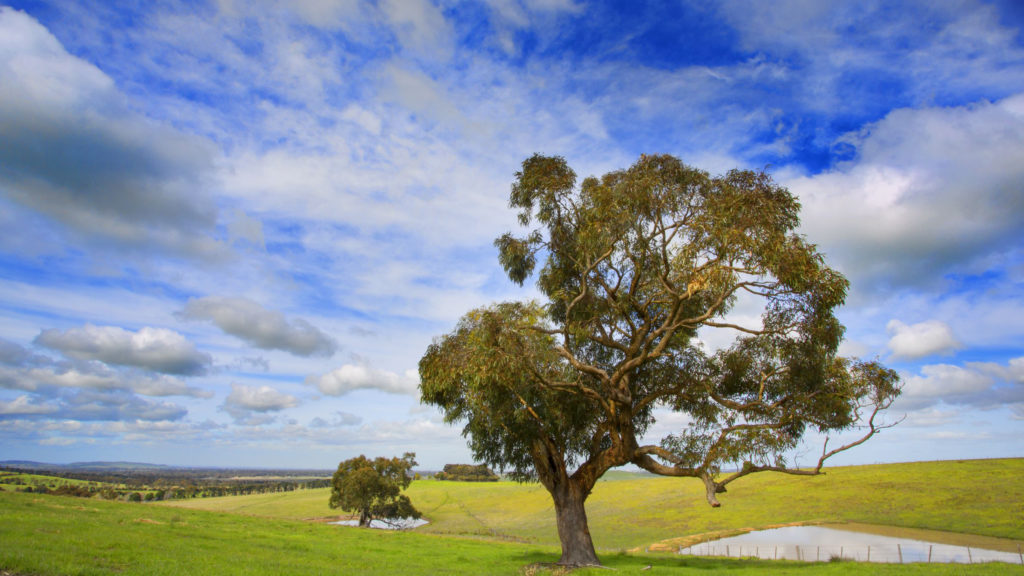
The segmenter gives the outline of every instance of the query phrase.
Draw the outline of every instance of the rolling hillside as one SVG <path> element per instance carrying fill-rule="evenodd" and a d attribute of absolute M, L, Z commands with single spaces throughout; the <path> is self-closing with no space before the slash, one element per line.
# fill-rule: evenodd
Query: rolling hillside
<path fill-rule="evenodd" d="M 824 475 L 810 478 L 768 474 L 753 475 L 731 485 L 728 493 L 721 495 L 722 507 L 714 510 L 705 503 L 702 485 L 696 481 L 628 474 L 612 474 L 598 484 L 586 505 L 596 547 L 608 551 L 645 547 L 662 540 L 695 534 L 794 522 L 851 522 L 936 530 L 1024 541 L 1024 459 L 1002 459 L 911 463 L 832 468 Z M 511 483 L 460 483 L 425 480 L 412 483 L 407 493 L 431 523 L 417 530 L 424 533 L 466 535 L 557 546 L 550 496 L 538 485 Z M 341 512 L 327 507 L 328 489 L 286 493 L 170 502 L 166 505 L 289 519 L 309 519 L 336 516 Z"/>

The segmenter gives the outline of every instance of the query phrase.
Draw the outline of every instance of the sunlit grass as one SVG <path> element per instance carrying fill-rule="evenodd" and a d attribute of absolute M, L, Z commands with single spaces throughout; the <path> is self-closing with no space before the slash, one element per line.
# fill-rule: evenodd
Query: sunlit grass
<path fill-rule="evenodd" d="M 393 532 L 332 526 L 328 524 L 130 503 L 5 492 L 0 494 L 0 572 L 45 576 L 68 575 L 280 575 L 361 574 L 407 576 L 442 574 L 446 575 L 561 574 L 544 566 L 558 559 L 557 547 L 408 532 Z M 656 574 L 753 576 L 763 574 L 805 576 L 852 574 L 915 575 L 1024 575 L 1024 568 L 1008 564 L 964 565 L 867 565 L 848 562 L 818 564 L 710 558 L 690 558 L 671 555 L 606 553 L 601 556 L 608 569 L 578 570 L 574 574 L 645 573 L 648 566 Z"/>
<path fill-rule="evenodd" d="M 153 574 L 224 575 L 247 574 L 514 574 L 524 564 L 552 559 L 554 550 L 423 534 L 356 529 L 300 521 L 264 518 L 137 504 L 5 492 L 0 494 L 0 569 L 33 574 Z"/>
<path fill-rule="evenodd" d="M 770 474 L 753 475 L 730 485 L 728 493 L 719 496 L 724 506 L 714 510 L 705 503 L 702 483 L 692 480 L 622 474 L 614 474 L 598 483 L 586 505 L 595 546 L 604 551 L 643 548 L 662 540 L 688 535 L 797 522 L 857 522 L 1024 540 L 1024 459 L 1005 459 L 897 464 L 833 468 L 821 476 L 807 478 Z M 461 534 L 557 546 L 552 500 L 542 487 L 536 484 L 447 482 L 424 480 L 412 483 L 407 493 L 431 523 L 416 530 L 423 533 Z M 174 502 L 170 504 L 280 518 L 306 519 L 340 514 L 327 506 L 328 489 Z"/>

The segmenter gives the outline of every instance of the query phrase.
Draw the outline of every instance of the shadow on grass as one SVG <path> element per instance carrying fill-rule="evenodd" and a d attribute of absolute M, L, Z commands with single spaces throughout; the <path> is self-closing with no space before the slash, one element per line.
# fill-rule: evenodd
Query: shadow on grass
<path fill-rule="evenodd" d="M 670 571 L 683 572 L 743 573 L 758 574 L 770 573 L 782 569 L 789 573 L 800 570 L 815 570 L 815 563 L 776 560 L 680 557 L 635 555 L 627 553 L 613 553 L 599 555 L 604 567 L 584 568 L 569 570 L 556 565 L 558 555 L 539 552 L 530 552 L 518 556 L 524 565 L 519 574 L 527 576 L 548 576 L 604 574 L 612 575 L 617 572 L 634 573 L 651 571 L 661 573 Z"/>

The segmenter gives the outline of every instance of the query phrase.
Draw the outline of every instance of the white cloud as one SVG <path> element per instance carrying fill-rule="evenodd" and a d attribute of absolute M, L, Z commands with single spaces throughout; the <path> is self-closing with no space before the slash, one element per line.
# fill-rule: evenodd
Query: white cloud
<path fill-rule="evenodd" d="M 298 405 L 298 399 L 293 396 L 282 393 L 269 386 L 252 387 L 232 383 L 231 388 L 231 393 L 226 397 L 224 405 L 231 408 L 257 412 L 263 412 L 278 411 Z"/>
<path fill-rule="evenodd" d="M 0 175 L 0 195 L 31 215 L 41 215 L 80 242 L 126 252 L 152 250 L 205 259 L 223 259 L 227 252 L 213 237 L 217 210 L 202 185 L 211 174 L 213 149 L 208 142 L 151 121 L 128 109 L 110 78 L 92 64 L 69 54 L 52 34 L 26 14 L 0 6 L 0 112 L 0 163 L 6 167 Z M 20 226 L 31 225 L 29 217 L 11 221 Z M 30 234 L 26 230 L 7 231 L 16 234 Z"/>
<path fill-rule="evenodd" d="M 583 5 L 571 0 L 485 0 L 491 11 L 490 22 L 495 31 L 493 40 L 504 53 L 512 56 L 516 55 L 519 49 L 516 33 L 528 29 L 534 34 L 534 39 L 540 36 L 540 42 L 547 42 L 549 37 L 558 37 L 558 18 L 561 14 L 578 15 L 585 9 Z"/>
<path fill-rule="evenodd" d="M 395 394 L 418 395 L 418 375 L 413 371 L 408 371 L 403 375 L 396 374 L 388 371 L 374 369 L 364 364 L 346 364 L 322 376 L 311 376 L 306 379 L 306 383 L 315 385 L 322 393 L 332 396 L 340 396 L 356 390 L 365 389 L 373 389 Z"/>
<path fill-rule="evenodd" d="M 969 406 L 986 409 L 1008 406 L 1015 410 L 1024 403 L 1024 358 L 1015 358 L 1004 364 L 989 362 L 972 362 L 962 366 L 947 364 L 935 364 L 923 366 L 917 375 L 903 375 L 904 386 L 902 394 L 895 404 L 894 410 L 920 410 L 941 403 L 948 406 Z"/>
<path fill-rule="evenodd" d="M 445 18 L 441 10 L 429 0 L 383 0 L 380 5 L 382 11 L 389 22 L 403 47 L 411 54 L 420 57 L 427 55 L 439 60 L 448 60 L 454 51 L 454 32 L 452 26 Z"/>
<path fill-rule="evenodd" d="M 1005 366 L 990 362 L 978 363 L 974 363 L 968 364 L 973 368 L 991 374 L 996 377 L 1015 384 L 1024 384 L 1024 357 L 1018 357 L 1009 360 Z"/>
<path fill-rule="evenodd" d="M 359 0 L 289 0 L 286 4 L 292 8 L 308 24 L 323 28 L 337 28 L 341 27 L 348 28 L 347 23 L 360 16 Z M 225 0 L 233 9 L 235 0 Z"/>
<path fill-rule="evenodd" d="M 957 422 L 961 417 L 960 412 L 952 410 L 944 410 L 934 407 L 930 407 L 909 413 L 906 420 L 900 424 L 901 426 L 916 427 L 933 427 L 946 426 Z"/>
<path fill-rule="evenodd" d="M 62 332 L 58 330 L 45 330 L 36 338 L 35 343 L 57 350 L 70 357 L 85 360 L 99 360 L 108 364 L 139 367 L 163 373 L 183 375 L 196 375 L 205 373 L 212 363 L 212 358 L 207 354 L 200 352 L 183 335 L 168 329 L 145 327 L 134 333 L 115 326 L 96 326 L 87 324 L 80 328 L 75 328 Z"/>
<path fill-rule="evenodd" d="M 31 401 L 27 395 L 22 395 L 10 402 L 6 402 L 0 401 L 0 415 L 6 416 L 19 415 L 35 415 L 52 414 L 58 410 L 56 406 L 38 404 Z"/>
<path fill-rule="evenodd" d="M 355 123 L 369 133 L 375 136 L 380 136 L 382 129 L 382 122 L 381 118 L 372 112 L 356 104 L 351 104 L 343 110 L 341 114 L 342 119 Z"/>
<path fill-rule="evenodd" d="M 123 390 L 102 390 L 78 389 L 58 396 L 59 409 L 49 416 L 68 420 L 83 421 L 171 421 L 183 419 L 189 411 L 185 408 L 172 402 L 146 400 Z"/>
<path fill-rule="evenodd" d="M 934 320 L 908 325 L 898 320 L 893 319 L 887 324 L 886 329 L 891 336 L 888 345 L 890 350 L 895 358 L 912 359 L 917 359 L 932 355 L 949 355 L 962 346 L 954 336 L 949 326 L 943 322 Z"/>
<path fill-rule="evenodd" d="M 363 418 L 357 415 L 348 412 L 338 411 L 328 420 L 316 416 L 308 425 L 312 428 L 328 428 L 347 427 L 359 425 L 363 422 Z"/>
<path fill-rule="evenodd" d="M 1022 249 L 1019 230 L 1024 228 L 1024 198 L 1019 189 L 1024 173 L 1024 103 L 1024 94 L 993 103 L 982 102 L 972 106 L 893 111 L 885 118 L 848 137 L 858 150 L 857 158 L 829 172 L 790 180 L 787 184 L 801 198 L 803 230 L 854 281 L 854 290 L 875 290 L 889 287 L 934 285 L 949 274 L 978 274 L 1000 256 Z"/>
<path fill-rule="evenodd" d="M 448 87 L 432 78 L 426 73 L 417 69 L 405 66 L 393 61 L 383 69 L 382 74 L 385 80 L 385 89 L 382 94 L 387 99 L 400 105 L 407 110 L 422 116 L 426 120 L 439 124 L 446 129 L 461 130 L 469 126 L 468 120 L 463 114 L 452 95 L 448 94 Z"/>
<path fill-rule="evenodd" d="M 906 379 L 902 395 L 909 398 L 941 398 L 982 393 L 990 390 L 995 381 L 992 377 L 963 367 L 947 364 L 926 365 L 921 370 L 921 375 L 911 377 Z"/>
<path fill-rule="evenodd" d="M 855 109 L 865 103 L 851 100 L 845 90 L 851 77 L 873 75 L 879 78 L 898 77 L 903 91 L 915 101 L 924 102 L 953 95 L 994 93 L 1004 95 L 1019 89 L 1024 75 L 1017 64 L 1023 56 L 1015 27 L 1001 19 L 998 8 L 992 4 L 969 0 L 962 2 L 903 2 L 898 9 L 879 3 L 829 3 L 810 0 L 787 0 L 770 4 L 753 0 L 725 0 L 714 7 L 737 32 L 741 46 L 749 52 L 767 55 L 770 59 L 800 67 L 800 90 L 794 95 L 808 109 Z"/>
<path fill-rule="evenodd" d="M 228 225 L 228 231 L 230 240 L 233 244 L 239 241 L 244 241 L 248 242 L 253 246 L 261 250 L 266 250 L 266 244 L 262 221 L 256 218 L 251 217 L 242 210 L 236 210 L 233 219 Z"/>
<path fill-rule="evenodd" d="M 225 332 L 241 339 L 258 348 L 283 350 L 299 356 L 332 356 L 338 348 L 335 340 L 308 322 L 300 318 L 287 319 L 282 313 L 267 309 L 255 302 L 246 298 L 209 296 L 188 301 L 180 314 L 183 319 L 211 321 Z"/>
<path fill-rule="evenodd" d="M 47 388 L 57 388 L 108 391 L 122 391 L 154 397 L 173 396 L 189 396 L 197 398 L 208 398 L 212 396 L 211 392 L 195 387 L 189 386 L 179 379 L 165 374 L 149 375 L 131 371 L 116 370 L 98 363 L 80 363 L 69 365 L 60 363 L 17 366 L 0 366 L 0 388 L 4 388 L 34 392 L 45 393 Z"/>

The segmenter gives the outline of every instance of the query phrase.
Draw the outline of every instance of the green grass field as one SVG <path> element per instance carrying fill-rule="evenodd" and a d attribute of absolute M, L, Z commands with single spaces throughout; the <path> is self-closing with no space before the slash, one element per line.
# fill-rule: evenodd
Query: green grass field
<path fill-rule="evenodd" d="M 754 475 L 731 484 L 728 493 L 721 495 L 722 507 L 714 510 L 706 504 L 700 481 L 615 473 L 599 482 L 586 505 L 595 546 L 607 552 L 647 547 L 662 540 L 698 534 L 798 522 L 850 522 L 942 531 L 958 535 L 952 541 L 980 546 L 981 540 L 964 539 L 963 534 L 1024 541 L 1024 459 L 1004 459 L 897 464 L 833 468 L 824 475 L 810 478 L 770 474 Z M 425 480 L 413 483 L 407 492 L 415 505 L 431 523 L 416 531 L 426 533 L 465 535 L 557 546 L 552 500 L 541 486 L 510 483 L 460 483 Z M 340 514 L 327 506 L 328 489 L 289 493 L 174 501 L 167 505 L 290 519 L 309 519 Z M 1007 542 L 1003 545 L 1016 549 L 1016 543 Z"/>
<path fill-rule="evenodd" d="M 170 502 L 158 505 L 6 492 L 0 492 L 0 574 L 37 575 L 122 574 L 129 575 L 204 574 L 529 574 L 528 565 L 555 561 L 559 554 L 548 495 L 539 487 L 505 482 L 477 484 L 415 481 L 408 492 L 431 524 L 415 531 L 398 533 L 341 527 L 307 520 L 338 515 L 326 506 L 327 490 L 319 490 Z M 869 565 L 846 562 L 813 564 L 680 557 L 665 553 L 617 552 L 692 533 L 811 520 L 834 520 L 929 528 L 1021 539 L 1024 498 L 1024 459 L 838 468 L 825 477 L 807 478 L 760 475 L 732 487 L 718 510 L 707 508 L 695 483 L 615 473 L 600 483 L 588 503 L 592 531 L 604 564 L 618 572 L 637 573 L 650 564 L 653 572 L 686 575 L 728 574 L 738 576 L 769 573 L 808 576 L 832 574 L 1007 574 L 1024 575 L 1024 566 L 997 563 L 981 565 Z M 592 569 L 573 574 L 607 574 L 608 570 Z"/>
<path fill-rule="evenodd" d="M 406 532 L 390 532 L 338 527 L 328 524 L 149 505 L 4 492 L 0 494 L 0 573 L 48 576 L 53 575 L 296 575 L 361 574 L 407 576 L 442 574 L 530 574 L 529 564 L 554 562 L 559 555 L 555 547 Z M 602 561 L 616 572 L 641 574 L 649 564 L 658 574 L 752 576 L 766 573 L 797 576 L 872 574 L 891 575 L 1024 575 L 1024 568 L 1008 564 L 964 565 L 865 565 L 848 562 L 818 564 L 674 557 L 670 555 L 605 554 Z M 604 568 L 573 572 L 582 575 L 609 574 Z M 543 569 L 538 574 L 554 573 Z"/>
<path fill-rule="evenodd" d="M 23 489 L 27 486 L 33 486 L 40 485 L 50 488 L 56 488 L 64 485 L 87 486 L 99 486 L 97 482 L 72 479 L 10 471 L 0 471 L 0 489 L 11 490 L 16 490 Z"/>

